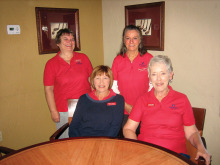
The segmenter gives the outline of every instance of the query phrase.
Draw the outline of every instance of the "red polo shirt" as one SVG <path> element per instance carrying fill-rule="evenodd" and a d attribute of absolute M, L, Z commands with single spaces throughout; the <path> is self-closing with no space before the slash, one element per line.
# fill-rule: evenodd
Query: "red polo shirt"
<path fill-rule="evenodd" d="M 88 80 L 93 69 L 90 61 L 86 55 L 81 53 L 75 52 L 74 51 L 73 57 L 70 62 L 70 65 L 59 56 L 60 51 L 57 55 L 48 61 L 45 67 L 44 74 L 44 86 L 54 86 L 54 93 L 56 105 L 59 112 L 67 112 L 68 110 L 67 99 L 77 99 L 83 94 L 90 92 L 91 90 L 90 84 Z"/>
<path fill-rule="evenodd" d="M 133 105 L 138 97 L 142 95 L 148 91 L 149 85 L 149 81 L 147 68 L 150 60 L 153 56 L 151 54 L 147 53 L 141 57 L 140 54 L 131 62 L 128 57 L 126 53 L 124 58 L 120 55 L 119 55 L 114 59 L 112 67 L 112 71 L 114 76 L 114 80 L 117 80 L 118 88 L 120 92 L 120 93 L 124 98 L 126 103 Z M 128 114 L 126 110 L 123 113 Z"/>
<path fill-rule="evenodd" d="M 137 122 L 141 122 L 140 135 L 139 133 L 138 139 L 144 141 L 158 145 L 169 149 L 178 153 L 186 153 L 186 148 L 185 137 L 184 126 L 190 126 L 195 124 L 195 121 L 193 113 L 192 108 L 188 99 L 187 96 L 174 90 L 169 86 L 170 90 L 167 96 L 160 102 L 157 100 L 154 94 L 154 88 L 149 92 L 140 97 L 133 108 L 129 118 Z"/>

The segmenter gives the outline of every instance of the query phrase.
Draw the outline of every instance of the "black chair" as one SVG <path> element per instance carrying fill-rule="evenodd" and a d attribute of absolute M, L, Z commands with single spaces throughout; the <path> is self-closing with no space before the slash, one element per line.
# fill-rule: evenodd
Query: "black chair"
<path fill-rule="evenodd" d="M 6 147 L 0 146 L 0 157 L 3 157 L 5 155 L 16 151 L 17 150 L 11 149 Z"/>

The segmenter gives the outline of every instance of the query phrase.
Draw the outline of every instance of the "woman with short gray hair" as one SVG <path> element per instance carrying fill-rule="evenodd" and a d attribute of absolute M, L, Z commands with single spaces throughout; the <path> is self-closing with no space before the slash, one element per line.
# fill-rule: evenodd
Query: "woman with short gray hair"
<path fill-rule="evenodd" d="M 173 69 L 172 64 L 170 59 L 166 56 L 159 55 L 152 58 L 148 66 L 149 79 L 153 85 L 153 89 L 144 95 L 139 98 L 133 108 L 128 120 L 123 129 L 123 133 L 125 138 L 136 139 L 158 145 L 164 147 L 173 151 L 179 153 L 187 154 L 186 148 L 186 144 L 185 139 L 188 139 L 192 145 L 196 147 L 198 150 L 196 157 L 197 160 L 201 156 L 205 159 L 207 165 L 210 163 L 210 155 L 202 143 L 201 138 L 195 125 L 195 121 L 191 105 L 186 95 L 179 92 L 173 90 L 169 83 L 173 77 Z M 135 132 L 140 122 L 141 122 L 141 126 L 140 133 L 137 138 Z"/>

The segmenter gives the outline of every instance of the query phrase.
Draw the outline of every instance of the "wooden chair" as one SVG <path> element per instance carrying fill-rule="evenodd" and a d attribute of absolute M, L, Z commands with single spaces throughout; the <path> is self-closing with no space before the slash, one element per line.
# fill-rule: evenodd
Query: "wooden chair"
<path fill-rule="evenodd" d="M 53 141 L 59 139 L 59 138 L 66 129 L 68 128 L 72 118 L 69 118 L 69 122 L 65 124 L 56 131 L 49 139 L 51 141 Z"/>
<path fill-rule="evenodd" d="M 49 138 L 51 142 L 52 141 L 59 139 L 59 138 L 62 134 L 69 126 L 70 122 L 71 124 L 72 117 L 74 113 L 77 103 L 78 100 L 76 99 L 68 99 L 68 106 L 69 118 L 69 122 L 65 124 L 60 128 Z"/>
<path fill-rule="evenodd" d="M 2 157 L 7 154 L 14 152 L 16 150 L 11 149 L 6 147 L 0 146 L 0 157 Z"/>
<path fill-rule="evenodd" d="M 203 136 L 202 138 L 204 125 L 206 109 L 202 108 L 200 108 L 192 107 L 195 119 L 195 124 L 199 132 L 203 142 L 203 143 L 206 148 L 206 144 L 205 139 Z M 187 139 L 186 142 L 187 154 L 190 155 L 190 160 L 199 165 L 203 165 L 203 164 L 205 165 L 205 160 L 203 158 L 199 158 L 199 159 L 197 162 L 195 159 L 197 151 L 197 150 Z"/>

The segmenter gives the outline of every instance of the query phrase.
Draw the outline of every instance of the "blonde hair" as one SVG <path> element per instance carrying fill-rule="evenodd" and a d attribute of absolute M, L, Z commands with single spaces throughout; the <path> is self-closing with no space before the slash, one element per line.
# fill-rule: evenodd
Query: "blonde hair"
<path fill-rule="evenodd" d="M 94 68 L 92 73 L 91 74 L 90 79 L 90 83 L 93 89 L 94 88 L 95 90 L 94 79 L 97 75 L 101 75 L 105 74 L 106 76 L 110 78 L 110 83 L 108 89 L 111 89 L 113 82 L 113 75 L 111 70 L 110 67 L 104 65 L 100 65 Z"/>

